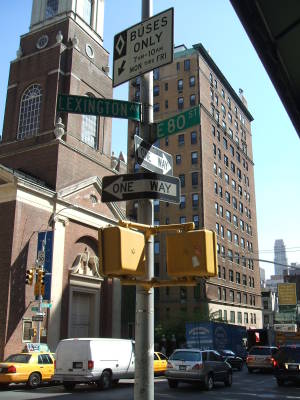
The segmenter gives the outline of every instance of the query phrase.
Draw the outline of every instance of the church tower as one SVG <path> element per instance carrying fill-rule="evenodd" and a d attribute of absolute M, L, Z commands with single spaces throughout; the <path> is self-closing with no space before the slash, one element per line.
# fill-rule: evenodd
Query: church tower
<path fill-rule="evenodd" d="M 0 304 L 0 354 L 1 360 L 13 352 L 21 351 L 27 343 L 37 342 L 39 338 L 34 333 L 37 327 L 41 334 L 40 341 L 48 344 L 53 352 L 60 339 L 71 337 L 120 337 L 120 283 L 102 278 L 99 270 L 98 247 L 98 229 L 108 224 L 113 225 L 125 217 L 124 207 L 111 203 L 101 203 L 102 176 L 125 172 L 127 166 L 121 158 L 111 157 L 111 118 L 62 113 L 57 113 L 57 99 L 59 93 L 102 98 L 112 98 L 112 84 L 108 68 L 109 54 L 103 47 L 104 0 L 33 0 L 30 30 L 21 37 L 16 59 L 11 62 L 2 137 L 0 144 Z M 46 272 L 44 301 L 50 304 L 41 324 L 34 319 L 36 304 L 34 285 L 25 284 L 26 270 L 30 268 L 40 268 L 37 255 L 45 248 L 43 266 Z"/>
<path fill-rule="evenodd" d="M 110 165 L 111 143 L 111 119 L 92 116 L 66 114 L 60 115 L 56 112 L 57 97 L 58 93 L 108 98 L 112 98 L 112 88 L 111 79 L 108 75 L 108 53 L 102 46 L 103 42 L 104 0 L 33 0 L 31 22 L 29 32 L 21 37 L 17 57 L 11 64 L 8 86 L 2 141 L 0 148 L 0 163 L 9 167 L 20 170 L 41 180 L 54 189 L 58 189 L 83 178 L 103 172 L 103 167 Z"/>

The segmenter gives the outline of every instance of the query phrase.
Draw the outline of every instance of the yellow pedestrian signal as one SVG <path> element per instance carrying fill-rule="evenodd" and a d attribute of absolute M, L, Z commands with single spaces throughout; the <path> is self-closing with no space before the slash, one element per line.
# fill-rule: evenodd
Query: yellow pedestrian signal
<path fill-rule="evenodd" d="M 25 283 L 28 285 L 32 285 L 34 276 L 34 269 L 28 269 L 26 272 L 26 278 Z"/>
<path fill-rule="evenodd" d="M 119 227 L 107 227 L 99 230 L 99 258 L 101 271 L 104 276 L 124 276 L 128 275 L 137 276 L 145 276 L 145 241 L 144 234 L 127 228 Z"/>
<path fill-rule="evenodd" d="M 191 231 L 173 234 L 168 235 L 166 239 L 167 247 L 167 271 L 169 276 L 174 277 L 186 277 L 197 276 L 202 277 L 217 276 L 217 243 L 215 231 L 205 230 L 194 230 Z"/>

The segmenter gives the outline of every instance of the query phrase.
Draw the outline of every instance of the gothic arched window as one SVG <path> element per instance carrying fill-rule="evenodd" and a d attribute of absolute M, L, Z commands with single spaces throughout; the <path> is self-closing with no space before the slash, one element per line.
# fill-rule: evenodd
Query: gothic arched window
<path fill-rule="evenodd" d="M 89 115 L 83 115 L 82 118 L 82 122 L 81 137 L 83 142 L 84 142 L 95 149 L 99 148 L 98 147 L 98 125 L 99 119 L 97 116 Z M 95 97 L 91 94 L 87 94 L 88 97 Z"/>
<path fill-rule="evenodd" d="M 42 91 L 41 86 L 37 84 L 33 84 L 27 88 L 23 94 L 20 105 L 19 120 L 17 139 L 21 139 L 35 135 L 39 132 L 40 124 L 40 116 L 42 97 Z"/>
<path fill-rule="evenodd" d="M 47 19 L 52 17 L 56 15 L 58 11 L 58 0 L 47 0 L 47 2 L 45 14 L 45 18 Z"/>

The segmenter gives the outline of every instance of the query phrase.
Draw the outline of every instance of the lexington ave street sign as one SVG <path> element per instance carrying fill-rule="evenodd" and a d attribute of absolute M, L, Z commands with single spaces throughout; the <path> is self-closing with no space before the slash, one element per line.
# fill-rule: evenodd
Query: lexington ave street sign
<path fill-rule="evenodd" d="M 176 177 L 162 175 L 149 172 L 151 173 L 144 173 L 130 174 L 106 176 L 102 178 L 102 202 L 109 202 L 129 200 L 140 199 L 159 199 L 165 201 L 180 204 L 180 180 Z"/>
<path fill-rule="evenodd" d="M 200 106 L 195 107 L 190 109 L 182 113 L 176 115 L 172 117 L 157 123 L 156 126 L 156 134 L 158 139 L 175 134 L 190 128 L 195 125 L 200 124 Z"/>
<path fill-rule="evenodd" d="M 113 86 L 116 86 L 137 76 L 141 75 L 158 67 L 173 62 L 173 32 L 174 10 L 175 9 L 171 8 L 158 14 L 115 35 L 114 40 L 113 67 Z"/>
<path fill-rule="evenodd" d="M 164 175 L 173 175 L 173 157 L 169 154 L 154 146 L 142 140 L 139 136 L 135 135 L 134 137 L 135 147 L 135 154 L 137 163 L 143 167 L 148 170 L 156 173 L 160 173 Z"/>
<path fill-rule="evenodd" d="M 66 112 L 70 113 L 91 115 L 130 119 L 140 121 L 141 119 L 141 103 L 116 100 L 111 99 L 97 98 L 82 96 L 59 94 L 57 104 L 57 112 Z"/>

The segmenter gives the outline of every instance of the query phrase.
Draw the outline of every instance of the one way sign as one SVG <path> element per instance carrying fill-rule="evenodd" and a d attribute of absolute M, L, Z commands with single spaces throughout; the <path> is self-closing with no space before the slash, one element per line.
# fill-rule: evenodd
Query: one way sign
<path fill-rule="evenodd" d="M 164 175 L 173 175 L 173 160 L 172 155 L 142 140 L 139 136 L 135 135 L 134 137 L 135 149 L 135 154 L 137 163 L 146 169 L 153 172 L 157 173 L 161 173 Z"/>
<path fill-rule="evenodd" d="M 153 173 L 138 173 L 136 174 L 130 174 L 107 176 L 103 177 L 102 182 L 102 202 L 109 202 L 130 200 L 139 199 L 157 199 L 178 204 L 180 203 L 180 178 Z"/>

